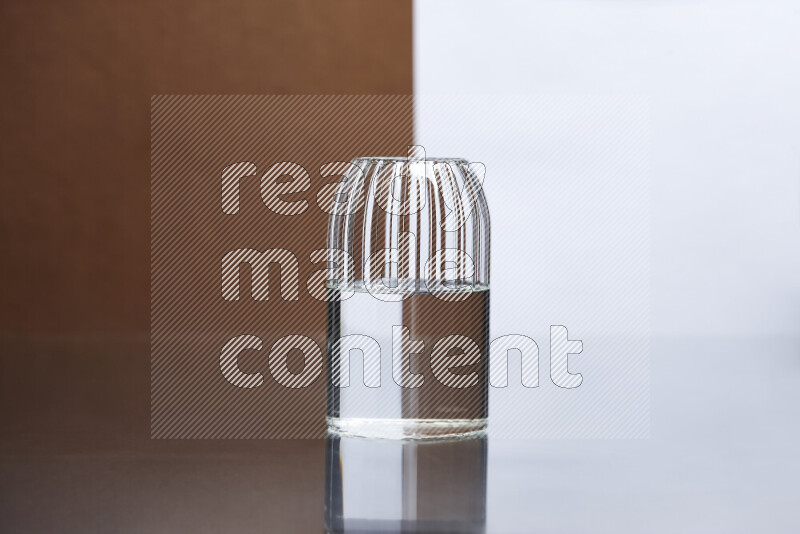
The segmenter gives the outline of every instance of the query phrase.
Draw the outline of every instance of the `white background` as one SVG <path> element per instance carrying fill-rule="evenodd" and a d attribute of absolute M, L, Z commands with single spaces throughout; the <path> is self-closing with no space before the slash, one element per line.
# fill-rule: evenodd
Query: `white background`
<path fill-rule="evenodd" d="M 487 100 L 502 101 L 510 95 L 644 95 L 650 102 L 650 270 L 651 328 L 653 336 L 794 336 L 800 333 L 800 38 L 799 2 L 683 1 L 448 1 L 428 0 L 414 3 L 415 92 L 423 103 L 436 95 L 485 95 Z M 462 156 L 487 163 L 486 189 L 492 211 L 493 287 L 497 281 L 497 258 L 543 230 L 516 217 L 526 234 L 508 231 L 512 223 L 502 209 L 517 198 L 538 199 L 547 185 L 526 174 L 524 168 L 498 173 L 505 155 L 496 147 L 524 143 L 516 131 L 504 129 L 504 124 L 528 122 L 533 129 L 542 123 L 541 108 L 471 106 L 462 112 L 496 139 L 478 152 L 450 154 L 455 132 L 463 139 L 469 134 L 442 127 L 450 113 L 422 104 L 417 113 L 417 142 L 425 145 L 429 155 Z M 517 300 L 507 311 L 495 291 L 492 302 L 494 318 L 524 311 Z M 577 217 L 574 228 L 564 227 L 564 235 L 579 231 L 586 222 Z M 580 176 L 572 174 L 579 188 Z M 611 204 L 608 209 L 627 209 Z"/>

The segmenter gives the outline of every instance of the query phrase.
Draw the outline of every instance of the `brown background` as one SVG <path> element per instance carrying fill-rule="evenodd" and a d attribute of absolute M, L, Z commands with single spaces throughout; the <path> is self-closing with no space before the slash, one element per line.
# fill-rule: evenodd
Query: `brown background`
<path fill-rule="evenodd" d="M 411 1 L 348 0 L 339 2 L 283 0 L 166 2 L 160 1 L 18 1 L 4 1 L 0 13 L 0 38 L 2 42 L 2 187 L 3 289 L 0 322 L 4 333 L 147 332 L 149 325 L 149 105 L 153 94 L 409 94 L 412 90 Z"/>
<path fill-rule="evenodd" d="M 150 441 L 149 274 L 150 101 L 153 94 L 410 94 L 412 90 L 411 0 L 377 2 L 372 0 L 316 1 L 281 0 L 215 1 L 70 1 L 17 0 L 0 4 L 1 67 L 0 160 L 2 164 L 2 281 L 0 319 L 0 525 L 1 531 L 222 531 L 234 526 L 240 531 L 321 531 L 324 490 L 324 443 L 320 441 Z"/>
<path fill-rule="evenodd" d="M 150 98 L 155 94 L 410 94 L 412 90 L 411 1 L 348 0 L 337 2 L 310 1 L 158 2 L 21 1 L 3 2 L 0 14 L 2 49 L 2 193 L 3 286 L 0 328 L 2 335 L 2 446 L 4 451 L 67 450 L 126 447 L 149 437 L 149 276 Z"/>

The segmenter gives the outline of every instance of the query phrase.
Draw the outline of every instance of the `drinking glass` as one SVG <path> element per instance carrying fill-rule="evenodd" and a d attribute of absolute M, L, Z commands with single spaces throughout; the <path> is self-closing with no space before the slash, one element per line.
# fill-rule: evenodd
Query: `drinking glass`
<path fill-rule="evenodd" d="M 327 339 L 328 377 L 327 419 L 330 430 L 347 435 L 386 438 L 446 438 L 482 432 L 486 428 L 488 413 L 489 283 L 490 224 L 488 208 L 482 187 L 483 166 L 457 158 L 412 157 L 404 158 L 364 157 L 347 164 L 330 210 L 328 251 L 332 274 L 328 284 Z"/>

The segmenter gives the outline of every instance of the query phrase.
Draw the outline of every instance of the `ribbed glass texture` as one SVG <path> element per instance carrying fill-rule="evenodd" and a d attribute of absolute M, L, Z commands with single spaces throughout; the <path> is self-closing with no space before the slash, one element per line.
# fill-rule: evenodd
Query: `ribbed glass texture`
<path fill-rule="evenodd" d="M 358 158 L 348 165 L 333 205 L 329 228 L 330 261 L 338 268 L 329 285 L 331 296 L 328 312 L 328 356 L 329 370 L 328 420 L 330 428 L 339 432 L 376 437 L 442 437 L 480 431 L 486 426 L 488 391 L 487 380 L 490 253 L 489 211 L 482 188 L 483 166 L 455 158 L 411 158 Z"/>
<path fill-rule="evenodd" d="M 343 269 L 341 282 L 350 283 L 360 281 L 383 282 L 388 289 L 400 285 L 405 292 L 411 283 L 414 290 L 475 287 L 489 286 L 489 210 L 482 190 L 483 166 L 455 158 L 449 159 L 415 160 L 404 158 L 358 158 L 351 163 L 343 182 L 329 225 L 329 248 L 346 251 L 353 260 L 352 268 Z"/>

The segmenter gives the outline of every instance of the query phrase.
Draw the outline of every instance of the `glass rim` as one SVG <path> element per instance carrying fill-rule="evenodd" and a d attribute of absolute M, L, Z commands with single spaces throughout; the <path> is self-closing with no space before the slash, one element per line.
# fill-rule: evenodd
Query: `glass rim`
<path fill-rule="evenodd" d="M 406 156 L 399 156 L 397 157 L 357 157 L 352 160 L 353 163 L 367 161 L 384 161 L 408 163 L 419 162 L 430 162 L 434 163 L 441 162 L 447 162 L 470 163 L 465 158 L 457 157 L 426 157 L 423 159 L 410 159 Z"/>

